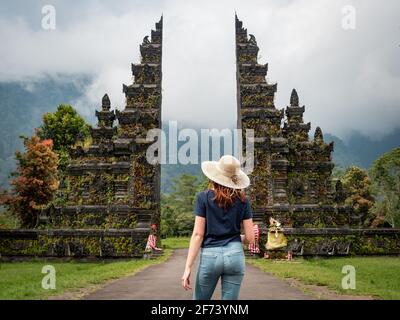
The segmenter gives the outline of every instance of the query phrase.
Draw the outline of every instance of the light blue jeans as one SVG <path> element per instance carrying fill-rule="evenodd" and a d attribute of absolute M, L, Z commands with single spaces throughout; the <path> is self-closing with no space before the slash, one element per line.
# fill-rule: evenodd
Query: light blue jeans
<path fill-rule="evenodd" d="M 205 248 L 201 248 L 199 265 L 196 278 L 195 289 L 193 293 L 193 300 L 210 300 L 212 296 L 219 278 L 221 277 L 221 285 L 222 291 L 221 296 L 222 300 L 238 300 L 242 280 L 245 272 L 245 258 L 243 250 L 242 243 L 238 241 L 233 241 L 224 246 Z"/>

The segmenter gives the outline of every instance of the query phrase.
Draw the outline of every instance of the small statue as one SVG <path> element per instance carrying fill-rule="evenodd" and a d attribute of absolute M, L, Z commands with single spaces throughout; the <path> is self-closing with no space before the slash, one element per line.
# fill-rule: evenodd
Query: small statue
<path fill-rule="evenodd" d="M 157 235 L 156 237 L 157 231 L 157 226 L 156 224 L 152 224 L 151 227 L 151 231 L 148 237 L 147 243 L 146 246 L 145 251 L 162 251 L 162 249 L 157 247 L 156 245 L 157 241 Z"/>
<path fill-rule="evenodd" d="M 268 240 L 266 244 L 265 243 L 265 248 L 268 250 L 273 250 L 279 249 L 287 246 L 287 239 L 283 232 L 283 230 L 280 222 L 272 217 L 270 217 L 269 221 L 270 225 L 268 231 Z M 270 255 L 267 250 L 267 253 L 263 256 L 268 259 Z"/>
<path fill-rule="evenodd" d="M 269 220 L 270 226 L 271 227 L 279 227 L 277 228 L 281 227 L 281 223 L 277 220 L 272 217 L 271 216 Z"/>

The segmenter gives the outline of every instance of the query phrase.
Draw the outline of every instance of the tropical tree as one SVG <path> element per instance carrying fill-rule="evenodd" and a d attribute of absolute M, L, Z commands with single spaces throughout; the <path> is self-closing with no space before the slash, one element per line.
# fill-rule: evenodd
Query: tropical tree
<path fill-rule="evenodd" d="M 360 220 L 361 222 L 365 222 L 367 225 L 370 221 L 369 211 L 374 203 L 374 199 L 371 193 L 371 182 L 367 172 L 359 167 L 353 166 L 347 169 L 341 180 L 346 197 L 345 204 L 349 206 L 353 207 L 355 214 Z"/>
<path fill-rule="evenodd" d="M 172 179 L 172 192 L 169 194 L 163 194 L 161 198 L 161 232 L 163 236 L 179 236 L 188 235 L 192 232 L 194 221 L 193 208 L 196 194 L 200 191 L 205 189 L 205 179 L 201 177 L 188 174 L 183 174 L 180 176 Z"/>
<path fill-rule="evenodd" d="M 389 152 L 385 153 L 372 164 L 370 171 L 372 182 L 372 191 L 376 198 L 376 202 L 372 210 L 378 218 L 377 224 L 379 222 L 379 218 L 388 223 L 393 227 L 400 227 L 400 148 L 395 148 Z"/>
<path fill-rule="evenodd" d="M 53 142 L 53 148 L 59 155 L 60 162 L 59 160 L 60 169 L 64 169 L 69 162 L 68 149 L 72 146 L 76 144 L 79 140 L 83 141 L 89 137 L 89 126 L 71 105 L 60 104 L 58 107 L 56 112 L 50 113 L 45 113 L 43 116 L 43 123 L 38 130 L 38 134 L 41 139 L 51 139 Z"/>
<path fill-rule="evenodd" d="M 23 137 L 24 142 L 25 152 L 16 152 L 17 170 L 12 174 L 15 178 L 11 181 L 12 189 L 12 193 L 3 194 L 0 201 L 0 204 L 8 206 L 11 212 L 19 218 L 21 222 L 21 226 L 27 228 L 32 228 L 36 226 L 40 210 L 51 201 L 58 186 L 57 174 L 58 156 L 52 149 L 54 144 L 51 139 L 42 140 L 35 134 L 31 138 Z"/>

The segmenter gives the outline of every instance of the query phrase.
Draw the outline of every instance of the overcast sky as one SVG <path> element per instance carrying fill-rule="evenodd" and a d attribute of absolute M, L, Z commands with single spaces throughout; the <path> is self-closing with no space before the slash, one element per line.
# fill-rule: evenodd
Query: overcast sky
<path fill-rule="evenodd" d="M 373 137 L 378 137 L 398 127 L 400 116 L 400 2 L 396 0 L 323 1 L 319 0 L 201 1 L 176 0 L 154 1 L 93 1 L 54 1 L 0 0 L 0 81 L 27 81 L 33 83 L 45 75 L 72 74 L 86 73 L 92 75 L 94 79 L 83 98 L 75 103 L 82 114 L 89 115 L 98 107 L 104 93 L 108 92 L 114 107 L 123 108 L 122 83 L 131 84 L 130 62 L 139 62 L 139 45 L 163 12 L 164 16 L 163 79 L 163 120 L 178 120 L 197 127 L 212 128 L 234 127 L 236 120 L 236 104 L 234 18 L 235 9 L 250 34 L 254 34 L 260 48 L 260 63 L 269 63 L 268 81 L 279 83 L 275 101 L 277 108 L 284 108 L 288 103 L 292 87 L 297 89 L 301 104 L 306 106 L 305 121 L 311 121 L 313 129 L 318 125 L 326 132 L 330 132 L 343 138 L 354 129 Z M 56 7 L 56 30 L 50 31 L 41 28 L 42 8 L 46 3 Z M 346 30 L 342 27 L 343 9 L 347 5 L 354 5 L 356 16 L 355 29 Z"/>

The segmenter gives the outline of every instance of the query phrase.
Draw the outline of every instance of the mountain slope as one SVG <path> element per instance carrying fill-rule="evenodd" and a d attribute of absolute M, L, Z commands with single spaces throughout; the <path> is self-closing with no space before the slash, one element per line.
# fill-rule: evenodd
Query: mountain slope
<path fill-rule="evenodd" d="M 23 145 L 19 135 L 32 135 L 35 128 L 41 124 L 42 115 L 46 112 L 54 112 L 59 104 L 70 104 L 84 94 L 85 84 L 89 83 L 88 78 L 83 76 L 78 77 L 61 77 L 56 80 L 48 78 L 30 83 L 10 82 L 4 83 L 0 83 L 0 108 L 1 112 L 0 127 L 0 187 L 6 187 L 8 184 L 8 178 L 10 171 L 12 171 L 15 163 L 14 156 L 16 150 L 21 150 Z"/>
<path fill-rule="evenodd" d="M 62 103 L 71 104 L 83 95 L 87 86 L 90 82 L 90 78 L 86 76 L 62 76 L 57 79 L 46 78 L 41 81 L 21 83 L 17 82 L 7 83 L 0 83 L 0 108 L 2 112 L 0 122 L 0 187 L 7 187 L 9 175 L 15 165 L 14 156 L 15 151 L 22 149 L 21 135 L 31 135 L 34 128 L 40 125 L 42 115 L 46 112 L 55 111 L 58 105 Z M 325 133 L 325 141 L 335 141 L 333 157 L 335 163 L 343 168 L 351 165 L 355 165 L 365 168 L 369 168 L 372 162 L 382 154 L 400 145 L 400 127 L 388 135 L 383 137 L 378 142 L 355 131 L 345 142 L 332 134 Z M 169 192 L 171 179 L 184 173 L 201 174 L 200 164 L 162 164 L 161 186 L 163 192 Z M 163 127 L 168 142 L 168 123 L 164 122 Z M 187 124 L 179 123 L 179 128 L 185 128 Z M 178 142 L 178 149 L 182 146 L 186 142 Z M 201 128 L 193 128 L 199 133 Z M 221 140 L 221 150 L 223 150 L 223 140 Z M 200 145 L 198 149 L 200 156 Z"/>
<path fill-rule="evenodd" d="M 371 166 L 372 162 L 384 153 L 400 146 L 400 128 L 397 128 L 396 130 L 378 140 L 374 140 L 355 131 L 346 141 L 344 141 L 333 135 L 329 134 L 325 134 L 324 137 L 325 141 L 334 141 L 334 149 L 333 158 L 335 163 L 344 168 L 349 166 L 354 165 L 367 169 Z"/>

